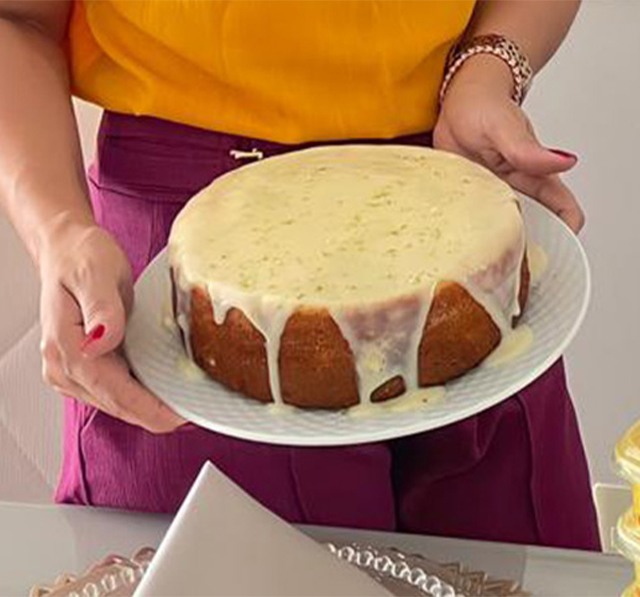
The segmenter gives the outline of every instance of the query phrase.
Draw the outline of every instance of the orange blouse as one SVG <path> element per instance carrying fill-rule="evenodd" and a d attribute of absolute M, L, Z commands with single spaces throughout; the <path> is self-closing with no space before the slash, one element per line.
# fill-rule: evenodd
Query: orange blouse
<path fill-rule="evenodd" d="M 437 114 L 437 94 L 447 53 L 468 23 L 475 0 L 75 0 L 70 24 L 68 46 L 74 94 L 114 111 L 153 116 L 213 130 L 288 143 L 353 138 L 385 138 L 431 130 Z"/>

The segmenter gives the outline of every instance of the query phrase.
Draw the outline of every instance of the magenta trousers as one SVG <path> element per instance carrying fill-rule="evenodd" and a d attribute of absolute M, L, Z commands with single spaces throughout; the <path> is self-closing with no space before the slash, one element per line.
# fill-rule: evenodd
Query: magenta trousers
<path fill-rule="evenodd" d="M 169 435 L 154 435 L 69 398 L 65 401 L 64 463 L 55 499 L 59 502 L 156 512 L 175 512 L 204 462 L 210 460 L 242 487 L 279 516 L 293 522 L 374 529 L 588 549 L 600 548 L 587 464 L 574 409 L 566 385 L 562 361 L 558 362 L 539 379 L 506 401 L 478 415 L 437 430 L 392 441 L 357 446 L 309 448 L 277 446 L 239 440 L 189 425 Z M 97 157 L 89 172 L 92 203 L 98 223 L 114 235 L 128 255 L 136 277 L 165 245 L 172 221 L 190 196 L 223 173 L 244 163 L 230 156 L 230 150 L 260 150 L 267 156 L 299 148 L 212 132 L 151 118 L 105 113 L 100 129 Z M 409 144 L 430 144 L 429 134 L 393 140 Z"/>

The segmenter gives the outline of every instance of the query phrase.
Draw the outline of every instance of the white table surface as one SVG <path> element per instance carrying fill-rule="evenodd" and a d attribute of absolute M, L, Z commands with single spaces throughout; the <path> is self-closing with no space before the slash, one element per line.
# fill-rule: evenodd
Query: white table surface
<path fill-rule="evenodd" d="M 20 504 L 0 503 L 0 596 L 28 595 L 31 585 L 51 581 L 61 572 L 80 572 L 109 553 L 130 555 L 141 546 L 158 546 L 171 520 L 170 516 L 132 513 L 71 506 L 37 506 Z M 394 546 L 406 552 L 419 553 L 439 562 L 459 561 L 468 566 L 486 571 L 497 577 L 520 580 L 526 589 L 536 596 L 563 597 L 618 596 L 631 581 L 633 567 L 621 557 L 575 551 L 500 544 L 422 536 L 312 527 L 303 527 L 302 530 L 318 540 L 353 541 L 374 545 Z"/>

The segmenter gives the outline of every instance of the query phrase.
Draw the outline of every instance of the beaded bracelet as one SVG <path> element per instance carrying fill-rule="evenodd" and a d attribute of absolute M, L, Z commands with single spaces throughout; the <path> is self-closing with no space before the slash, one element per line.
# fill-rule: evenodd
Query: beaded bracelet
<path fill-rule="evenodd" d="M 514 85 L 514 90 L 512 98 L 517 104 L 521 104 L 531 84 L 533 72 L 527 58 L 520 50 L 515 42 L 499 34 L 487 34 L 474 37 L 455 46 L 450 53 L 446 63 L 445 74 L 440 89 L 439 98 L 441 105 L 446 92 L 454 76 L 468 59 L 477 54 L 491 54 L 501 59 L 511 69 Z"/>

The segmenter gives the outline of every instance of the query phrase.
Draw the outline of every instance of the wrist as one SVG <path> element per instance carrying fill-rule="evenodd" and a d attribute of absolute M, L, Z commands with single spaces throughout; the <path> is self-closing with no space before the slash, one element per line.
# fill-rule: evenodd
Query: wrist
<path fill-rule="evenodd" d="M 465 84 L 481 85 L 490 89 L 509 98 L 513 97 L 514 87 L 513 75 L 508 65 L 502 59 L 490 54 L 478 54 L 471 57 L 464 63 L 456 74 L 451 82 L 451 86 Z"/>
<path fill-rule="evenodd" d="M 64 211 L 52 217 L 42 225 L 37 244 L 36 262 L 39 269 L 49 255 L 73 252 L 81 244 L 81 240 L 98 227 L 91 216 L 83 213 Z"/>
<path fill-rule="evenodd" d="M 454 89 L 464 87 L 489 89 L 493 92 L 508 99 L 513 98 L 514 88 L 513 76 L 509 67 L 499 58 L 490 54 L 477 54 L 467 59 L 452 79 L 443 101 L 445 103 L 447 97 Z"/>
<path fill-rule="evenodd" d="M 448 89 L 456 78 L 459 86 L 461 80 L 469 80 L 475 89 L 481 92 L 489 91 L 502 93 L 508 86 L 512 90 L 511 98 L 517 105 L 521 104 L 530 86 L 533 74 L 531 67 L 527 58 L 521 51 L 515 42 L 500 34 L 490 33 L 482 35 L 477 35 L 462 41 L 453 48 L 448 57 L 444 76 L 440 89 L 439 98 L 442 105 Z M 509 79 L 505 74 L 505 68 L 510 72 L 510 83 L 506 83 Z M 501 61 L 502 65 L 496 63 L 494 58 Z M 459 76 L 464 69 L 465 75 Z"/>

